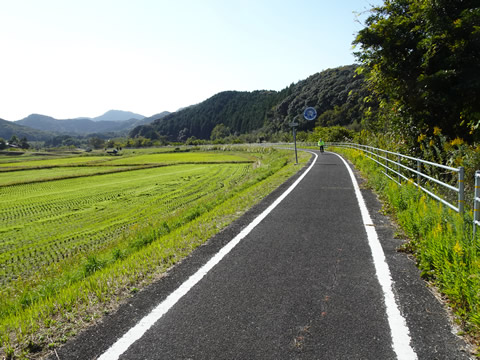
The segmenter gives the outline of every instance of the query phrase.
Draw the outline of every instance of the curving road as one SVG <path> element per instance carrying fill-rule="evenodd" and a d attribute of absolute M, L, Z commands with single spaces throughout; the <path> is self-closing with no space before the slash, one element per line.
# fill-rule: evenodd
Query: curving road
<path fill-rule="evenodd" d="M 395 251 L 401 241 L 394 238 L 391 223 L 379 212 L 380 204 L 369 190 L 360 190 L 369 212 L 362 214 L 350 173 L 344 161 L 333 153 L 314 154 L 309 165 L 240 219 L 195 252 L 190 257 L 170 271 L 167 276 L 138 294 L 114 314 L 108 316 L 98 325 L 89 329 L 57 351 L 59 359 L 355 359 L 468 359 L 465 344 L 453 333 L 444 309 L 421 279 L 413 261 L 404 254 Z"/>

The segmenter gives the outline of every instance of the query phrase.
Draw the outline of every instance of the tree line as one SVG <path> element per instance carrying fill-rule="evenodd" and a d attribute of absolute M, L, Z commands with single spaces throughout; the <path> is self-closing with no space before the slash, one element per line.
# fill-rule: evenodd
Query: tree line
<path fill-rule="evenodd" d="M 0 150 L 2 150 L 6 149 L 10 147 L 15 148 L 25 149 L 29 149 L 30 148 L 30 144 L 29 144 L 27 139 L 25 136 L 20 138 L 19 139 L 16 135 L 12 135 L 12 137 L 7 141 L 4 139 L 0 137 Z"/>
<path fill-rule="evenodd" d="M 380 105 L 380 112 L 376 119 L 376 131 L 389 131 L 402 138 L 414 146 L 418 147 L 417 138 L 422 135 L 432 136 L 438 127 L 448 139 L 460 138 L 470 143 L 480 140 L 478 129 L 480 122 L 480 8 L 477 0 L 428 0 L 424 1 L 410 0 L 389 0 L 380 5 L 372 8 L 365 24 L 365 28 L 359 32 L 353 43 L 356 47 L 356 56 L 361 64 L 357 71 L 365 76 L 372 97 L 376 98 Z"/>

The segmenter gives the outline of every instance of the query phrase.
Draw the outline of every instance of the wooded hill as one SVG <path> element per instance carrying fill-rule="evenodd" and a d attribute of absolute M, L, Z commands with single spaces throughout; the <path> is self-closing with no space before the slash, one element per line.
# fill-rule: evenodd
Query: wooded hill
<path fill-rule="evenodd" d="M 356 65 L 350 65 L 323 71 L 297 83 L 293 84 L 278 92 L 265 90 L 249 92 L 228 91 L 219 93 L 201 103 L 171 114 L 160 119 L 154 120 L 151 124 L 136 127 L 130 133 L 131 137 L 143 136 L 154 140 L 164 136 L 173 141 L 182 141 L 193 136 L 199 139 L 209 139 L 212 131 L 216 125 L 223 124 L 228 127 L 231 133 L 236 135 L 254 132 L 263 132 L 267 134 L 290 131 L 289 123 L 294 120 L 300 123 L 299 130 L 312 130 L 316 124 L 324 126 L 345 125 L 360 122 L 364 106 L 364 98 L 368 95 L 363 77 L 355 74 Z M 315 107 L 319 115 L 317 121 L 307 122 L 302 115 L 305 108 L 310 106 Z"/>
<path fill-rule="evenodd" d="M 14 122 L 0 119 L 0 138 L 8 140 L 14 135 L 20 138 L 24 137 L 31 141 L 44 141 L 49 139 L 52 137 L 52 133 L 47 132 L 20 125 Z"/>

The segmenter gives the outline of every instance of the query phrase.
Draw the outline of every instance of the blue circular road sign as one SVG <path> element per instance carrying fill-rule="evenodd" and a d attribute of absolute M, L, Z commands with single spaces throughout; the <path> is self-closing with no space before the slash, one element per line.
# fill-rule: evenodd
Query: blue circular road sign
<path fill-rule="evenodd" d="M 304 114 L 303 114 L 305 119 L 309 121 L 313 120 L 317 117 L 317 113 L 314 107 L 309 107 L 305 109 Z"/>

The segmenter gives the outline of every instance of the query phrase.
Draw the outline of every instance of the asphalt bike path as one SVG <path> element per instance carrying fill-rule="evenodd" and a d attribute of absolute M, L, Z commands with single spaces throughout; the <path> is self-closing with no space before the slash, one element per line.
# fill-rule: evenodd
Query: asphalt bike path
<path fill-rule="evenodd" d="M 234 237 L 233 233 L 240 232 L 295 179 L 270 196 L 265 202 L 213 239 L 212 243 L 198 249 L 163 280 L 146 290 L 96 327 L 89 329 L 56 353 L 59 359 L 369 359 L 468 359 L 463 342 L 452 333 L 445 311 L 420 278 L 413 262 L 405 254 L 395 251 L 400 242 L 393 238 L 393 230 L 387 219 L 379 213 L 380 206 L 373 193 L 363 188 L 362 193 L 372 216 L 371 223 L 365 223 L 349 170 L 343 160 L 333 153 L 325 152 L 306 168 L 298 185 L 267 215 L 175 300 L 169 300 L 171 295 Z M 382 245 L 373 251 L 370 237 L 373 229 Z M 137 325 L 151 315 L 151 310 L 160 312 L 148 325 Z M 167 308 L 158 311 L 158 305 L 171 301 Z M 381 282 L 392 281 L 390 288 Z M 128 335 L 135 327 L 136 335 Z M 374 253 L 380 249 L 380 258 Z"/>

